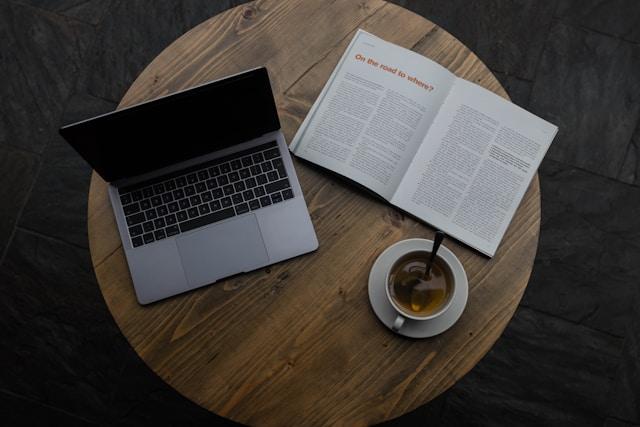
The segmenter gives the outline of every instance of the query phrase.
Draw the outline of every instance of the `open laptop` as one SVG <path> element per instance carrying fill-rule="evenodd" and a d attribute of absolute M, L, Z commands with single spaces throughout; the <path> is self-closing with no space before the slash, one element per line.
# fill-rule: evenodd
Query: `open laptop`
<path fill-rule="evenodd" d="M 109 194 L 138 301 L 145 304 L 212 283 L 228 276 L 257 269 L 317 249 L 318 243 L 281 129 L 266 68 L 259 68 L 140 104 L 63 127 L 60 133 L 109 185 Z"/>

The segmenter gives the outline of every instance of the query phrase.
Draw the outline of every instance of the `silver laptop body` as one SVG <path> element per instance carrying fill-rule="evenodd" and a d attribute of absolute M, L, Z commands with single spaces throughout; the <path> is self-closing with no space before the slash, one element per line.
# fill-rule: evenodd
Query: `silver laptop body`
<path fill-rule="evenodd" d="M 139 304 L 148 304 L 187 291 L 214 283 L 229 276 L 258 269 L 314 250 L 319 246 L 284 137 L 279 129 L 250 140 L 136 176 L 117 180 L 108 184 L 109 195 Z M 211 136 L 215 139 L 215 130 L 211 128 Z"/>

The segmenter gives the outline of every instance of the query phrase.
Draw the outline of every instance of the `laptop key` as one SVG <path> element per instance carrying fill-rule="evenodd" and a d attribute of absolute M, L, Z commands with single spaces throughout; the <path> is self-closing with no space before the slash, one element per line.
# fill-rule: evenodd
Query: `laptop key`
<path fill-rule="evenodd" d="M 197 174 L 200 181 L 204 181 L 208 179 L 209 178 L 209 174 L 208 174 L 207 170 L 202 170 L 197 173 Z"/>
<path fill-rule="evenodd" d="M 168 206 L 169 212 L 174 213 L 178 211 L 179 210 L 179 206 L 177 202 L 172 202 L 171 204 L 170 202 Z"/>
<path fill-rule="evenodd" d="M 229 180 L 227 176 L 225 175 L 218 177 L 217 180 L 219 186 L 223 186 L 229 184 Z"/>
<path fill-rule="evenodd" d="M 184 190 L 180 188 L 181 189 L 178 189 L 173 192 L 174 198 L 176 200 L 177 200 L 181 199 L 185 197 Z"/>
<path fill-rule="evenodd" d="M 271 171 L 267 173 L 267 177 L 269 181 L 270 183 L 279 179 L 279 176 L 277 172 L 275 171 Z"/>
<path fill-rule="evenodd" d="M 244 168 L 239 171 L 240 175 L 241 178 L 244 179 L 248 178 L 251 176 L 250 172 L 248 168 Z"/>
<path fill-rule="evenodd" d="M 166 234 L 163 228 L 159 230 L 157 230 L 154 232 L 154 236 L 157 242 L 158 239 L 159 240 L 166 238 Z"/>
<path fill-rule="evenodd" d="M 143 229 L 141 225 L 139 224 L 129 228 L 129 233 L 131 237 L 135 237 L 140 235 L 143 234 Z"/>
<path fill-rule="evenodd" d="M 167 225 L 172 225 L 177 223 L 177 219 L 175 214 L 170 214 L 165 217 L 165 221 Z"/>
<path fill-rule="evenodd" d="M 200 204 L 202 205 L 198 206 L 198 210 L 201 216 L 209 213 L 210 211 L 209 205 L 205 203 L 206 204 Z"/>
<path fill-rule="evenodd" d="M 188 213 L 189 218 L 194 218 L 198 216 L 198 209 L 195 207 L 193 207 L 187 210 L 187 215 Z"/>
<path fill-rule="evenodd" d="M 214 199 L 219 199 L 223 197 L 223 191 L 221 188 L 217 188 L 212 191 L 212 196 L 213 194 Z"/>
<path fill-rule="evenodd" d="M 172 194 L 173 193 L 167 192 L 169 193 L 164 193 L 162 196 L 162 201 L 165 203 L 169 203 L 173 201 L 174 200 Z"/>
<path fill-rule="evenodd" d="M 174 225 L 167 227 L 165 230 L 167 237 L 170 237 L 179 234 L 179 229 L 178 225 Z"/>
<path fill-rule="evenodd" d="M 248 179 L 245 182 L 247 188 L 254 188 L 257 184 L 256 179 L 252 177 Z"/>
<path fill-rule="evenodd" d="M 179 201 L 179 205 L 180 209 L 186 209 L 190 207 L 191 206 L 188 199 L 183 199 Z"/>
<path fill-rule="evenodd" d="M 142 212 L 132 215 L 126 217 L 127 225 L 132 226 L 144 222 L 146 218 L 145 219 L 145 214 Z"/>
<path fill-rule="evenodd" d="M 207 188 L 211 190 L 212 189 L 216 188 L 218 185 L 216 180 L 212 178 L 206 181 Z"/>
<path fill-rule="evenodd" d="M 156 207 L 161 205 L 162 204 L 162 200 L 160 196 L 155 196 L 151 198 L 151 200 L 152 206 Z"/>
<path fill-rule="evenodd" d="M 176 178 L 175 182 L 176 182 L 177 187 L 183 187 L 187 185 L 187 182 L 185 177 L 181 176 L 181 177 Z"/>
<path fill-rule="evenodd" d="M 273 160 L 272 161 L 272 162 L 274 166 L 280 177 L 281 178 L 283 178 L 287 176 L 285 168 L 281 158 L 277 158 Z"/>
<path fill-rule="evenodd" d="M 263 185 L 267 183 L 267 178 L 266 174 L 262 174 L 258 176 L 257 175 L 256 180 L 259 185 Z"/>
<path fill-rule="evenodd" d="M 142 210 L 147 210 L 151 208 L 151 203 L 150 199 L 144 199 L 139 202 Z"/>
<path fill-rule="evenodd" d="M 220 165 L 220 172 L 223 174 L 229 173 L 231 171 L 231 167 L 230 167 L 229 163 L 222 163 L 224 164 Z"/>
<path fill-rule="evenodd" d="M 254 194 L 252 190 L 247 190 L 242 193 L 245 201 L 248 201 L 255 198 Z"/>
<path fill-rule="evenodd" d="M 232 172 L 228 175 L 229 177 L 229 181 L 233 183 L 240 180 L 240 177 L 238 172 Z"/>
<path fill-rule="evenodd" d="M 232 195 L 232 200 L 234 204 L 238 204 L 243 202 L 244 201 L 241 194 L 237 193 Z"/>
<path fill-rule="evenodd" d="M 249 206 L 252 211 L 261 208 L 260 203 L 258 199 L 254 199 L 249 202 Z"/>
<path fill-rule="evenodd" d="M 290 199 L 294 197 L 294 195 L 291 189 L 290 188 L 282 191 L 283 198 L 286 200 Z"/>
<path fill-rule="evenodd" d="M 234 193 L 234 189 L 232 185 L 228 185 L 223 188 L 224 192 L 225 195 L 228 196 Z"/>
<path fill-rule="evenodd" d="M 149 220 L 153 220 L 157 218 L 157 214 L 155 209 L 150 209 L 146 211 L 145 210 L 146 219 Z"/>
<path fill-rule="evenodd" d="M 188 219 L 188 215 L 187 215 L 186 211 L 181 211 L 176 213 L 177 220 L 180 222 L 185 221 Z"/>
<path fill-rule="evenodd" d="M 162 228 L 166 226 L 166 224 L 164 218 L 156 218 L 158 219 L 154 220 L 154 225 L 156 229 Z"/>
<path fill-rule="evenodd" d="M 161 183 L 154 185 L 154 192 L 156 195 L 160 195 L 164 193 L 165 191 L 164 185 Z"/>
<path fill-rule="evenodd" d="M 134 248 L 143 245 L 143 240 L 141 236 L 139 236 L 132 239 L 132 244 Z"/>
<path fill-rule="evenodd" d="M 271 162 L 266 162 L 261 164 L 262 168 L 262 169 L 265 174 L 273 169 Z"/>
<path fill-rule="evenodd" d="M 195 173 L 190 173 L 192 174 L 187 175 L 187 181 L 189 184 L 193 184 L 197 182 L 198 181 L 197 177 Z"/>
<path fill-rule="evenodd" d="M 140 191 L 135 191 L 132 193 L 132 197 L 133 201 L 140 201 L 143 197 L 142 192 Z"/>
<path fill-rule="evenodd" d="M 264 196 L 260 198 L 260 203 L 262 207 L 264 207 L 268 206 L 272 204 L 271 200 L 269 196 Z"/>
<path fill-rule="evenodd" d="M 241 159 L 242 164 L 244 167 L 248 167 L 254 164 L 253 163 L 251 156 L 246 156 Z"/>
<path fill-rule="evenodd" d="M 149 198 L 153 196 L 154 194 L 153 190 L 151 187 L 147 187 L 142 190 L 142 193 L 145 198 Z"/>
<path fill-rule="evenodd" d="M 211 177 L 215 177 L 219 175 L 220 175 L 220 170 L 218 166 L 213 166 L 208 169 L 209 174 Z"/>
<path fill-rule="evenodd" d="M 121 203 L 123 206 L 128 204 L 132 202 L 132 199 L 130 194 L 124 194 L 120 196 L 120 199 Z"/>
<path fill-rule="evenodd" d="M 279 193 L 273 193 L 275 194 L 271 194 L 271 199 L 273 203 L 278 203 L 282 201 L 283 201 L 282 195 Z"/>
<path fill-rule="evenodd" d="M 133 203 L 128 205 L 123 208 L 125 215 L 128 215 L 126 216 L 139 212 L 141 209 L 139 203 Z"/>
<path fill-rule="evenodd" d="M 219 200 L 215 200 L 210 203 L 210 207 L 212 211 L 216 211 L 221 209 L 221 204 Z"/>
<path fill-rule="evenodd" d="M 155 241 L 154 237 L 152 233 L 148 233 L 143 235 L 143 240 L 145 244 L 151 243 Z"/>
<path fill-rule="evenodd" d="M 265 159 L 269 160 L 279 156 L 280 154 L 278 148 L 272 148 L 274 149 L 270 149 L 263 152 L 264 156 Z"/>
<path fill-rule="evenodd" d="M 174 181 L 172 180 L 168 180 L 170 181 L 165 182 L 165 187 L 167 191 L 172 191 L 176 189 L 176 185 Z"/>
<path fill-rule="evenodd" d="M 242 167 L 241 161 L 237 159 L 231 161 L 231 168 L 234 172 Z"/>
<path fill-rule="evenodd" d="M 156 209 L 158 216 L 164 216 L 168 214 L 168 210 L 166 206 L 161 206 Z"/>
<path fill-rule="evenodd" d="M 186 196 L 189 197 L 195 194 L 195 190 L 194 186 L 190 185 L 186 187 L 185 186 L 184 191 Z"/>
<path fill-rule="evenodd" d="M 206 191 L 207 187 L 205 182 L 200 182 L 196 184 L 195 187 L 197 193 L 201 193 L 205 191 Z"/>
<path fill-rule="evenodd" d="M 273 193 L 290 187 L 290 185 L 289 180 L 285 178 L 281 180 L 269 183 L 270 184 L 265 185 L 265 189 L 268 194 Z"/>
<path fill-rule="evenodd" d="M 191 197 L 189 199 L 192 206 L 196 206 L 202 203 L 201 197 L 199 195 L 195 195 Z"/>
<path fill-rule="evenodd" d="M 201 195 L 202 201 L 203 203 L 207 203 L 213 200 L 212 192 L 208 191 L 206 192 L 205 192 Z"/>
<path fill-rule="evenodd" d="M 264 158 L 262 153 L 255 153 L 257 154 L 253 154 L 252 156 L 254 163 L 260 163 L 264 161 Z"/>
<path fill-rule="evenodd" d="M 249 207 L 247 203 L 242 203 L 235 206 L 236 214 L 239 215 L 244 213 L 249 212 Z"/>
<path fill-rule="evenodd" d="M 264 187 L 260 186 L 255 188 L 254 187 L 253 191 L 256 197 L 261 197 L 265 195 L 266 193 L 264 189 Z"/>
<path fill-rule="evenodd" d="M 233 208 L 228 208 L 221 210 L 181 223 L 180 224 L 180 229 L 183 233 L 187 231 L 191 230 L 216 222 L 235 216 L 235 212 Z"/>
<path fill-rule="evenodd" d="M 148 221 L 143 224 L 143 228 L 145 232 L 150 232 L 154 230 L 153 222 L 152 221 Z"/>
<path fill-rule="evenodd" d="M 232 206 L 232 202 L 230 197 L 223 197 L 225 198 L 221 199 L 221 204 L 223 208 L 227 208 L 231 206 Z"/>
<path fill-rule="evenodd" d="M 246 187 L 243 181 L 239 181 L 234 184 L 235 191 L 238 192 L 244 191 L 246 188 Z"/>

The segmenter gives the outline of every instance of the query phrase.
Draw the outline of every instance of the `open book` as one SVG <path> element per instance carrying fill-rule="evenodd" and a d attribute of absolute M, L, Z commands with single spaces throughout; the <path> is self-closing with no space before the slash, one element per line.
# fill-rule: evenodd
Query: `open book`
<path fill-rule="evenodd" d="M 345 52 L 291 143 L 290 149 L 296 155 L 342 175 L 370 189 L 394 205 L 489 256 L 493 256 L 529 184 L 557 131 L 557 127 L 543 120 L 477 85 L 457 77 L 442 66 L 418 54 L 359 30 Z"/>

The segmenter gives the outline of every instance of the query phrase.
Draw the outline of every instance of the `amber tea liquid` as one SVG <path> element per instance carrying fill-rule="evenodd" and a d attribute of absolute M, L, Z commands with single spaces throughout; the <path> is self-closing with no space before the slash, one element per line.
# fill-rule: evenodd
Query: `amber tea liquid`
<path fill-rule="evenodd" d="M 396 262 L 390 275 L 388 284 L 391 297 L 401 309 L 408 314 L 420 317 L 432 315 L 439 311 L 449 300 L 451 296 L 453 279 L 452 274 L 447 265 L 437 257 L 432 267 L 429 277 L 425 278 L 424 274 L 429 252 L 407 254 Z"/>

